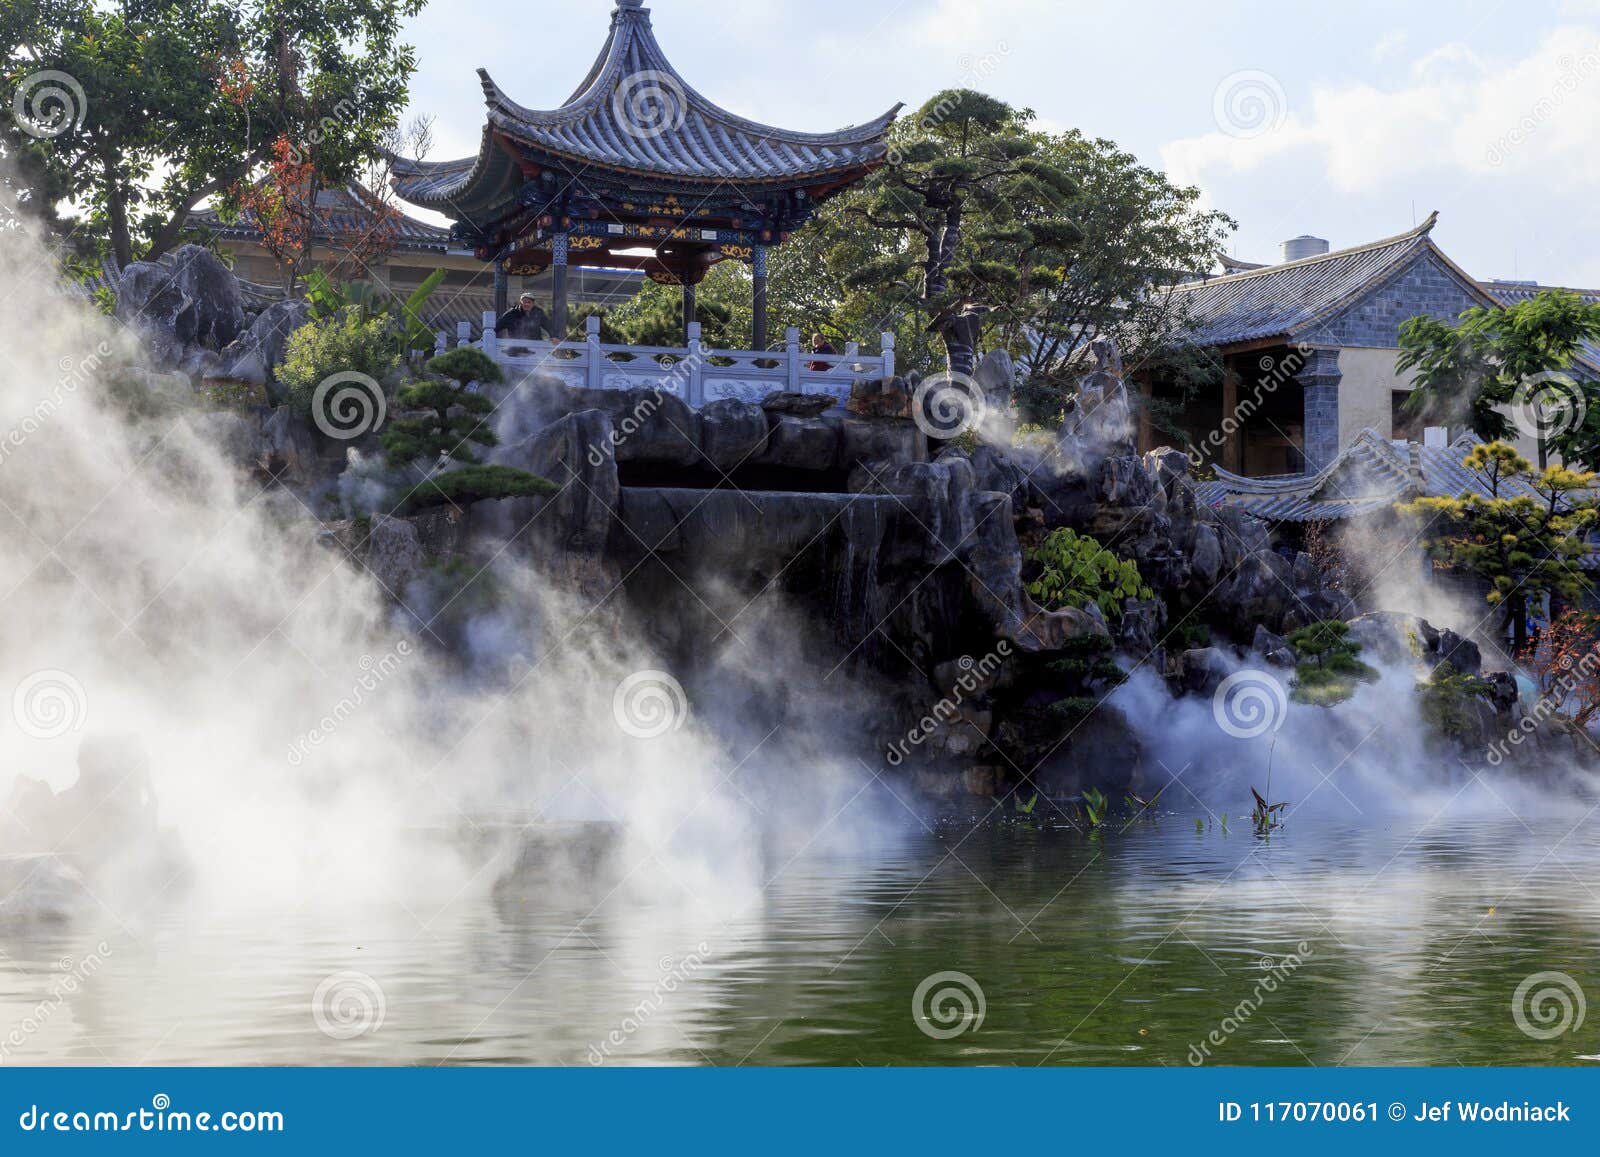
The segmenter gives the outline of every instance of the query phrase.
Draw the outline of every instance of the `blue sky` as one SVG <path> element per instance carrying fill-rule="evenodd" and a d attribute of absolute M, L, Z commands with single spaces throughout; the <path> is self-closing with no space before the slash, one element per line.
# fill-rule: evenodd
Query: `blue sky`
<path fill-rule="evenodd" d="M 1201 187 L 1208 202 L 1240 220 L 1232 252 L 1249 260 L 1272 260 L 1282 239 L 1309 231 L 1341 247 L 1402 232 L 1435 208 L 1442 214 L 1434 237 L 1475 276 L 1534 278 L 1545 284 L 1600 285 L 1600 0 L 1505 3 L 1161 3 L 1133 0 L 657 0 L 651 6 L 657 35 L 680 72 L 707 96 L 743 115 L 797 129 L 824 130 L 871 118 L 899 100 L 913 108 L 941 88 L 966 84 L 1035 110 L 1044 125 L 1109 137 L 1175 178 Z M 517 101 L 552 108 L 576 85 L 604 40 L 612 0 L 435 0 L 409 29 L 421 61 L 412 89 L 412 109 L 436 116 L 434 160 L 475 152 L 483 112 L 474 69 L 482 65 Z"/>

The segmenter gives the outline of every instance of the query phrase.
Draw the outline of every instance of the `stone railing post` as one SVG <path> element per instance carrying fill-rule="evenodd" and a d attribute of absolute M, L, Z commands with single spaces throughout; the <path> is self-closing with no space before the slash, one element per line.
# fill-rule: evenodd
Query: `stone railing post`
<path fill-rule="evenodd" d="M 702 379 L 703 357 L 702 323 L 693 320 L 686 327 L 686 361 L 687 377 L 685 381 L 685 399 L 691 407 L 698 408 L 702 403 Z"/>
<path fill-rule="evenodd" d="M 800 357 L 799 328 L 791 325 L 785 329 L 785 356 L 787 389 L 792 392 L 799 392 L 801 363 Z"/>
<path fill-rule="evenodd" d="M 885 383 L 894 377 L 895 366 L 895 356 L 896 338 L 894 334 L 886 332 L 881 334 L 881 341 L 883 376 Z"/>
<path fill-rule="evenodd" d="M 457 322 L 457 347 L 461 346 L 470 345 L 472 340 L 471 335 L 471 322 L 464 320 Z"/>
<path fill-rule="evenodd" d="M 590 315 L 585 320 L 585 380 L 588 388 L 596 389 L 601 388 L 603 360 L 600 345 L 600 318 L 596 315 Z"/>
<path fill-rule="evenodd" d="M 497 315 L 492 311 L 482 311 L 482 327 L 481 348 L 486 355 L 492 358 L 496 358 L 498 353 L 497 335 L 496 331 Z"/>
<path fill-rule="evenodd" d="M 435 335 L 434 356 L 443 355 L 447 350 L 447 335 L 443 329 L 436 331 Z"/>

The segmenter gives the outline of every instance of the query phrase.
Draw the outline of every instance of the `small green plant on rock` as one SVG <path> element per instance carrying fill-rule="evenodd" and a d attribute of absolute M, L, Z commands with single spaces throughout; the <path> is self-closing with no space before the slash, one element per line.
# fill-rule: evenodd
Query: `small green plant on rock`
<path fill-rule="evenodd" d="M 1477 715 L 1475 704 L 1489 696 L 1491 686 L 1487 681 L 1456 669 L 1452 664 L 1445 662 L 1438 665 L 1427 680 L 1418 684 L 1421 714 L 1425 722 L 1439 734 L 1452 738 L 1471 736 Z"/>
<path fill-rule="evenodd" d="M 1055 610 L 1070 606 L 1081 609 L 1095 603 L 1107 619 L 1113 621 L 1122 617 L 1124 600 L 1153 598 L 1153 592 L 1143 581 L 1135 562 L 1119 558 L 1093 538 L 1079 535 L 1071 528 L 1058 528 L 1050 533 L 1038 547 L 1028 552 L 1029 559 L 1043 568 L 1027 589 L 1046 609 Z"/>
<path fill-rule="evenodd" d="M 1297 658 L 1291 696 L 1295 701 L 1322 706 L 1330 706 L 1349 700 L 1360 684 L 1374 682 L 1379 678 L 1379 671 L 1357 659 L 1362 645 L 1348 637 L 1349 624 L 1338 620 L 1324 620 L 1296 630 L 1287 639 Z"/>
<path fill-rule="evenodd" d="M 499 382 L 503 376 L 494 361 L 475 347 L 463 346 L 428 361 L 426 368 L 433 376 L 401 389 L 395 402 L 398 409 L 413 412 L 390 422 L 380 438 L 391 466 L 416 465 L 430 471 L 444 460 L 463 464 L 460 468 L 430 474 L 410 491 L 405 500 L 414 507 L 554 493 L 559 487 L 533 473 L 504 465 L 481 464 L 474 448 L 494 446 L 498 439 L 486 421 L 494 406 L 489 398 L 468 388 L 475 382 Z"/>
<path fill-rule="evenodd" d="M 1074 726 L 1090 715 L 1103 702 L 1105 695 L 1127 679 L 1127 673 L 1109 657 L 1114 646 L 1109 638 L 1097 635 L 1087 635 L 1067 642 L 1046 666 L 1048 672 L 1059 679 L 1067 694 L 1051 703 L 1046 711 L 1063 725 Z"/>

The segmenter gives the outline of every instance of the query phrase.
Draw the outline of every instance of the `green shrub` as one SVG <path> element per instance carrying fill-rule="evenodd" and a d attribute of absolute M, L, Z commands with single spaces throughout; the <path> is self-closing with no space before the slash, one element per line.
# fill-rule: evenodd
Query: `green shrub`
<path fill-rule="evenodd" d="M 462 505 L 481 500 L 554 494 L 561 488 L 548 480 L 526 471 L 503 465 L 480 465 L 474 464 L 426 478 L 408 493 L 405 500 L 412 508 L 446 504 Z"/>
<path fill-rule="evenodd" d="M 276 370 L 277 379 L 288 387 L 291 405 L 301 414 L 310 415 L 316 387 L 332 375 L 343 372 L 363 373 L 383 386 L 391 380 L 400 365 L 392 336 L 382 318 L 362 319 L 358 310 L 348 307 L 332 317 L 312 320 L 292 333 L 286 342 L 284 363 Z"/>
<path fill-rule="evenodd" d="M 1473 707 L 1474 701 L 1488 697 L 1491 689 L 1489 683 L 1478 677 L 1457 671 L 1449 662 L 1439 664 L 1428 680 L 1418 684 L 1421 716 L 1437 733 L 1454 738 L 1471 735 L 1476 717 Z"/>
<path fill-rule="evenodd" d="M 1043 567 L 1038 577 L 1028 584 L 1028 591 L 1047 609 L 1056 610 L 1068 605 L 1081 609 L 1093 602 L 1110 621 L 1121 618 L 1124 600 L 1131 598 L 1148 599 L 1154 594 L 1143 581 L 1134 561 L 1119 558 L 1091 537 L 1079 535 L 1069 528 L 1058 528 L 1050 533 L 1039 547 L 1028 552 L 1029 559 Z"/>
<path fill-rule="evenodd" d="M 1295 631 L 1287 638 L 1298 659 L 1291 695 L 1296 701 L 1321 706 L 1332 706 L 1351 698 L 1360 684 L 1374 682 L 1379 678 L 1379 671 L 1356 658 L 1362 649 L 1360 644 L 1348 638 L 1349 624 L 1339 620 L 1322 620 Z"/>

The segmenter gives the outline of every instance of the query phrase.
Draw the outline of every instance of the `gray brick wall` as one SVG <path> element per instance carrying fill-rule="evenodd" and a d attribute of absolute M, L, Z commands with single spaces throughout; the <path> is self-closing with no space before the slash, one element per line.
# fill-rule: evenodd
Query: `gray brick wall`
<path fill-rule="evenodd" d="M 1337 350 L 1318 350 L 1312 352 L 1296 377 L 1303 388 L 1303 439 L 1305 468 L 1308 473 L 1316 472 L 1331 463 L 1339 451 L 1339 384 L 1341 379 Z"/>
<path fill-rule="evenodd" d="M 1398 348 L 1398 327 L 1412 316 L 1425 315 L 1452 322 L 1464 309 L 1484 303 L 1430 252 L 1425 252 L 1393 281 L 1375 290 L 1313 332 L 1301 336 L 1304 340 L 1335 345 L 1386 348 Z"/>

